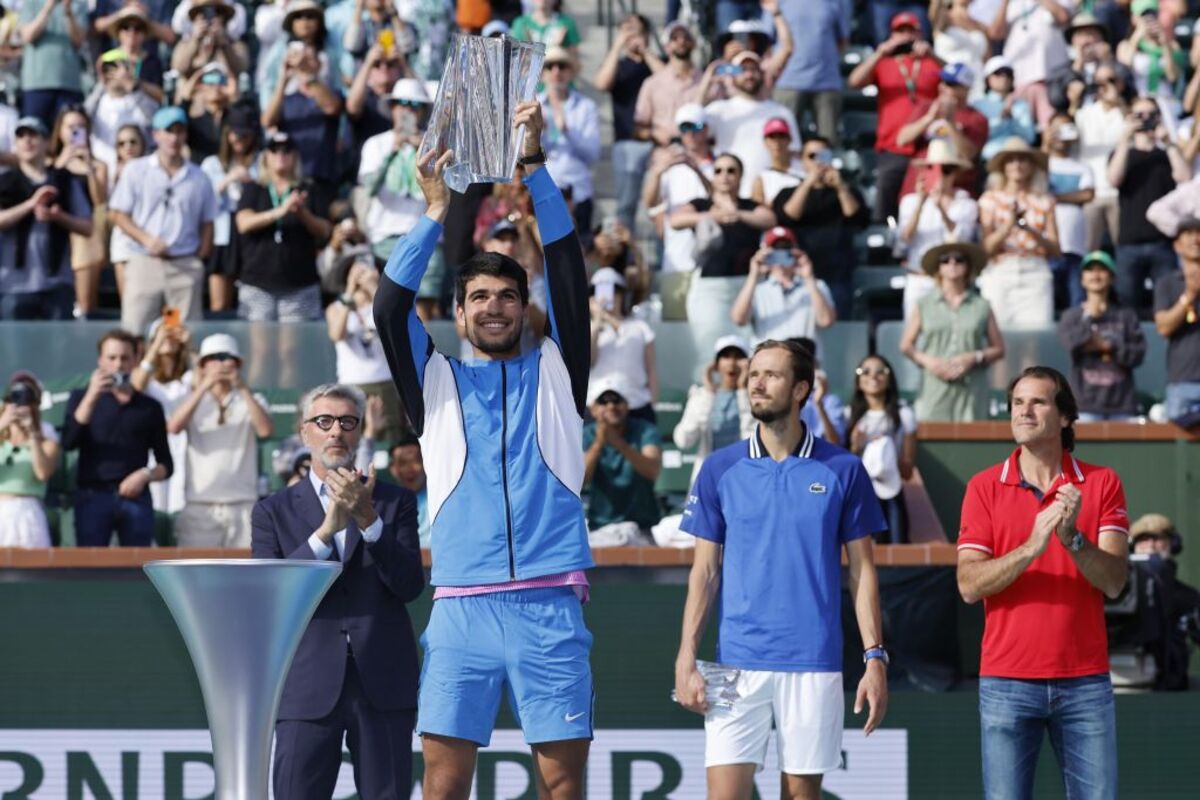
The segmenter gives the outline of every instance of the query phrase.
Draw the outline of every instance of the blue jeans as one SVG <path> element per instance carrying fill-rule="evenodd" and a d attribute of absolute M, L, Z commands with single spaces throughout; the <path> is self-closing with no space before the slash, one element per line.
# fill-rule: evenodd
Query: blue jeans
<path fill-rule="evenodd" d="M 1148 276 L 1155 281 L 1166 275 L 1178 270 L 1177 257 L 1170 242 L 1163 240 L 1157 242 L 1130 244 L 1119 244 L 1116 249 L 1116 280 L 1115 285 L 1119 302 L 1123 306 L 1137 310 L 1151 305 L 1146 300 L 1145 280 Z"/>
<path fill-rule="evenodd" d="M 647 161 L 654 143 L 648 141 L 622 140 L 613 143 L 611 152 L 616 194 L 616 216 L 632 233 L 639 203 Z"/>
<path fill-rule="evenodd" d="M 75 298 L 74 286 L 66 285 L 37 292 L 14 294 L 0 293 L 0 320 L 73 320 L 73 309 Z"/>
<path fill-rule="evenodd" d="M 1200 382 L 1176 382 L 1166 384 L 1166 406 L 1168 418 L 1173 420 L 1195 411 L 1200 411 Z"/>
<path fill-rule="evenodd" d="M 717 0 L 715 8 L 715 34 L 719 35 L 727 31 L 731 22 L 741 20 L 760 19 L 762 12 L 758 0 Z"/>
<path fill-rule="evenodd" d="M 1049 260 L 1049 265 L 1053 278 L 1055 302 L 1055 308 L 1059 311 L 1082 304 L 1085 298 L 1085 293 L 1081 284 L 1081 268 L 1082 256 L 1074 253 L 1065 253 L 1060 256 Z"/>
<path fill-rule="evenodd" d="M 890 26 L 891 20 L 896 14 L 906 11 L 916 14 L 920 21 L 924 39 L 928 40 L 930 36 L 930 27 L 927 16 L 928 4 L 909 2 L 905 0 L 869 0 L 870 4 L 871 21 L 875 44 L 879 44 L 889 38 L 891 34 Z"/>
<path fill-rule="evenodd" d="M 49 89 L 41 90 L 26 90 L 22 92 L 21 105 L 21 116 L 35 116 L 42 120 L 48 127 L 52 126 L 58 113 L 66 106 L 82 103 L 84 98 L 81 92 L 71 90 Z"/>
<path fill-rule="evenodd" d="M 108 547 L 114 527 L 121 546 L 151 546 L 154 534 L 154 513 L 149 492 L 145 491 L 140 497 L 131 499 L 121 497 L 115 491 L 80 489 L 76 492 L 74 509 L 75 513 L 76 545 L 82 547 Z"/>
<path fill-rule="evenodd" d="M 1049 733 L 1051 745 L 1062 770 L 1066 800 L 1115 800 L 1117 793 L 1117 759 L 1114 698 L 1109 677 L 1106 673 L 1078 678 L 1031 680 L 982 677 L 979 685 L 984 793 L 987 800 L 1022 800 L 1032 797 L 1036 765 L 1045 732 Z"/>

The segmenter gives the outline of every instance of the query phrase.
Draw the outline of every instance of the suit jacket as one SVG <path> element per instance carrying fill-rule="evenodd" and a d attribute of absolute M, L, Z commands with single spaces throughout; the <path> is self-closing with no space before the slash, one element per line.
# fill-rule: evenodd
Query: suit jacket
<path fill-rule="evenodd" d="M 415 710 L 418 680 L 416 642 L 405 604 L 419 596 L 425 585 L 417 532 L 417 506 L 414 494 L 401 487 L 380 482 L 374 487 L 373 504 L 384 526 L 379 540 L 367 545 L 353 521 L 347 531 L 343 571 L 318 606 L 300 642 L 284 686 L 278 714 L 279 719 L 319 719 L 333 711 L 343 687 L 349 640 L 364 691 L 370 703 L 380 710 Z M 324 520 L 324 512 L 310 480 L 303 480 L 257 502 L 252 515 L 252 553 L 255 558 L 315 559 L 307 540 Z"/>

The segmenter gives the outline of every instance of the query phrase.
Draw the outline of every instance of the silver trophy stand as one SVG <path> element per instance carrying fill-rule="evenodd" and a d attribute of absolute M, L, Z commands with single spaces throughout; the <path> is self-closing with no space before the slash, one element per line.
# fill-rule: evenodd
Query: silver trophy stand
<path fill-rule="evenodd" d="M 268 778 L 274 725 L 285 677 L 308 622 L 323 596 L 341 572 L 342 564 L 334 561 L 251 559 L 162 560 L 145 564 L 144 570 L 165 601 L 183 637 L 197 673 L 208 718 L 214 758 L 215 800 L 253 800 L 268 797 Z"/>

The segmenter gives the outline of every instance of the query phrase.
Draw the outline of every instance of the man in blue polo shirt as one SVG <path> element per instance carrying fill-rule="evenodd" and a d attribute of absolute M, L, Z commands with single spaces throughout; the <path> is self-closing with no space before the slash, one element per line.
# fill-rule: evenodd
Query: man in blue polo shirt
<path fill-rule="evenodd" d="M 840 553 L 846 546 L 850 583 L 867 666 L 857 691 L 855 713 L 868 703 L 867 735 L 881 722 L 887 706 L 886 651 L 883 647 L 877 576 L 873 565 L 870 534 L 887 528 L 869 478 L 858 458 L 814 435 L 798 417 L 814 382 L 812 354 L 795 343 L 769 340 L 758 345 L 749 365 L 750 410 L 759 423 L 750 439 L 718 450 L 706 459 L 688 500 L 681 528 L 697 537 L 676 667 L 676 694 L 683 707 L 705 715 L 709 799 L 750 798 L 755 772 L 763 767 L 772 722 L 776 728 L 783 797 L 804 800 L 819 798 L 822 773 L 839 768 L 843 719 Z M 719 594 L 718 662 L 737 671 L 737 698 L 730 705 L 711 706 L 695 660 L 706 622 Z"/>

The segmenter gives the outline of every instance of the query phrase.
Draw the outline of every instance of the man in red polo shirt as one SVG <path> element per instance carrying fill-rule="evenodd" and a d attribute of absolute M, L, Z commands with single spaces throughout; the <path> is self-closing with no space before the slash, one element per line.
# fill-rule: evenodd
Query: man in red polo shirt
<path fill-rule="evenodd" d="M 965 602 L 984 600 L 985 622 L 980 671 L 980 702 L 984 789 L 986 798 L 1031 798 L 1037 759 L 1046 730 L 1062 770 L 1067 796 L 1093 799 L 1116 798 L 1117 778 L 1115 720 L 1103 609 L 1104 597 L 1116 598 L 1126 582 L 1128 519 L 1122 485 L 1114 470 L 1082 463 L 1072 455 L 1077 405 L 1065 376 L 1051 367 L 1029 367 L 1009 385 L 1012 433 L 1019 448 L 1002 463 L 975 475 L 967 486 L 958 541 L 958 587 Z"/>
<path fill-rule="evenodd" d="M 900 188 L 909 162 L 915 152 L 915 143 L 900 145 L 896 139 L 900 129 L 908 122 L 914 108 L 920 102 L 931 102 L 937 98 L 941 63 L 933 54 L 930 44 L 922 39 L 920 21 L 913 12 L 897 13 L 891 20 L 892 35 L 851 72 L 847 80 L 849 88 L 858 89 L 874 84 L 877 88 L 878 121 L 875 148 L 877 152 L 877 192 L 872 221 L 885 222 L 889 216 L 898 216 L 898 200 Z"/>

